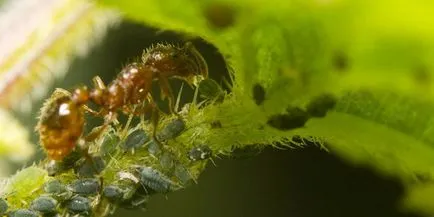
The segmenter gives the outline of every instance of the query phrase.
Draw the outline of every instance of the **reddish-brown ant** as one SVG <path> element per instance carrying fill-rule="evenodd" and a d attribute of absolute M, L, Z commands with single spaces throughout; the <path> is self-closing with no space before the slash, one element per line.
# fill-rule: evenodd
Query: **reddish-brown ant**
<path fill-rule="evenodd" d="M 168 98 L 170 112 L 174 113 L 173 106 L 174 97 L 169 84 L 168 79 L 173 77 L 184 80 L 191 85 L 196 85 L 198 81 L 208 77 L 207 64 L 199 52 L 195 49 L 191 43 L 187 43 L 182 47 L 159 44 L 144 51 L 141 63 L 132 63 L 125 66 L 116 78 L 107 87 L 98 76 L 93 79 L 95 89 L 89 90 L 85 87 L 76 88 L 71 94 L 63 90 L 56 90 L 48 101 L 44 104 L 39 122 L 36 128 L 40 135 L 40 141 L 46 151 L 49 158 L 55 160 L 61 160 L 73 150 L 83 131 L 85 121 L 83 112 L 88 111 L 93 114 L 105 117 L 105 124 L 98 130 L 85 138 L 93 141 L 108 124 L 116 119 L 117 110 L 120 110 L 127 114 L 142 114 L 149 111 L 154 113 L 157 109 L 150 92 L 153 80 L 159 80 L 162 96 Z M 85 105 L 89 100 L 102 108 L 98 112 L 92 111 Z M 153 115 L 154 131 L 154 139 L 158 117 Z"/>

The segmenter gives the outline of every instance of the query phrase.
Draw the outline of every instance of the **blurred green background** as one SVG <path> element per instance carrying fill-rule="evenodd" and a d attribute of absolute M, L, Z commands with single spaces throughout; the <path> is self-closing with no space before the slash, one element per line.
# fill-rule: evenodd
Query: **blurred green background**
<path fill-rule="evenodd" d="M 331 154 L 312 146 L 300 149 L 284 150 L 277 150 L 267 149 L 256 157 L 241 159 L 216 159 L 215 166 L 211 164 L 201 177 L 198 184 L 181 191 L 151 198 L 146 212 L 125 210 L 118 210 L 114 216 L 147 216 L 151 217 L 164 216 L 191 217 L 258 217 L 271 216 L 278 217 L 282 216 L 295 217 L 367 217 L 371 216 L 386 217 L 402 217 L 419 216 L 415 214 L 400 212 L 398 208 L 400 199 L 404 192 L 402 185 L 395 180 L 379 175 L 367 168 L 358 168 L 349 165 Z M 129 22 L 124 22 L 118 28 L 110 30 L 106 38 L 90 52 L 86 58 L 78 58 L 72 64 L 66 77 L 54 85 L 50 92 L 56 87 L 69 89 L 81 83 L 89 86 L 92 76 L 99 75 L 108 83 L 116 74 L 124 64 L 140 55 L 143 49 L 153 43 L 169 41 L 182 43 L 186 38 L 167 32 L 160 32 Z M 219 82 L 227 73 L 222 58 L 213 47 L 195 38 L 193 42 L 204 55 L 209 65 L 211 76 Z M 33 115 L 38 111 L 42 101 L 36 103 L 31 114 L 19 117 L 31 131 L 37 122 Z M 192 94 L 192 90 L 186 87 L 185 96 Z M 37 139 L 36 134 L 32 134 L 32 140 L 36 143 Z M 179 82 L 174 90 L 178 92 Z M 42 156 L 40 149 L 37 158 Z"/>

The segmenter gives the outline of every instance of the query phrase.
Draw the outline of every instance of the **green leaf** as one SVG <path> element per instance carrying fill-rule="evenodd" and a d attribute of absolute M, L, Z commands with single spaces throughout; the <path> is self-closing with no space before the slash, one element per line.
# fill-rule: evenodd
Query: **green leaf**
<path fill-rule="evenodd" d="M 212 105 L 194 114 L 193 125 L 202 121 L 220 120 L 223 128 L 208 134 L 205 130 L 185 135 L 200 140 L 211 141 L 215 147 L 240 146 L 248 144 L 273 144 L 290 139 L 295 134 L 321 140 L 328 149 L 355 163 L 370 165 L 382 172 L 400 177 L 408 186 L 409 194 L 428 201 L 425 205 L 411 207 L 433 213 L 434 196 L 427 191 L 418 191 L 418 178 L 421 174 L 431 180 L 434 176 L 434 138 L 433 134 L 434 72 L 434 26 L 429 23 L 434 17 L 434 3 L 418 0 L 409 2 L 404 0 L 358 1 L 343 0 L 325 1 L 318 0 L 302 1 L 293 0 L 219 1 L 215 0 L 199 1 L 178 0 L 162 1 L 130 1 L 100 0 L 101 4 L 120 9 L 127 18 L 165 30 L 173 30 L 204 39 L 218 48 L 234 72 L 235 86 L 222 104 Z M 324 118 L 311 118 L 303 128 L 285 131 L 274 129 L 266 124 L 270 116 L 285 112 L 288 106 L 306 108 L 313 98 L 323 94 L 334 94 L 338 99 L 337 107 Z M 210 9 L 223 5 L 234 12 L 234 24 L 222 29 L 205 13 Z M 259 106 L 254 103 L 252 90 L 257 83 L 265 89 L 265 102 Z M 419 193 L 411 194 L 413 188 Z"/>
<path fill-rule="evenodd" d="M 82 56 L 86 55 L 90 47 L 98 42 L 106 32 L 107 28 L 115 23 L 119 18 L 118 14 L 109 10 L 101 10 L 93 3 L 86 0 L 61 0 L 43 4 L 35 4 L 31 1 L 8 1 L 1 7 L 0 19 L 2 23 L 0 30 L 5 33 L 0 36 L 0 57 L 0 106 L 24 112 L 31 112 L 32 100 L 41 100 L 55 79 L 63 76 L 66 72 L 69 64 L 74 56 Z M 33 20 L 29 21 L 27 16 L 22 15 L 33 12 Z"/>

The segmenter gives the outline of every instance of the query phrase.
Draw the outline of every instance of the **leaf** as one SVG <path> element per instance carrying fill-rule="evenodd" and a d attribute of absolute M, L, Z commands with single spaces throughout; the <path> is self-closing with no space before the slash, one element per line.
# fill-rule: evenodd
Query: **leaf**
<path fill-rule="evenodd" d="M 35 151 L 34 145 L 30 141 L 29 134 L 27 130 L 7 111 L 0 109 L 0 155 L 2 159 L 7 159 L 15 161 L 24 161 L 29 159 L 33 155 Z"/>
<path fill-rule="evenodd" d="M 397 176 L 407 184 L 410 194 L 429 201 L 417 209 L 433 213 L 429 208 L 434 202 L 434 196 L 420 191 L 416 194 L 411 194 L 413 188 L 417 190 L 419 174 L 434 180 L 433 112 L 434 86 L 434 66 L 432 60 L 434 52 L 434 28 L 429 22 L 434 19 L 432 12 L 434 4 L 419 0 L 409 2 L 402 0 L 361 1 L 339 0 L 330 1 L 312 0 L 308 1 L 264 0 L 251 1 L 241 0 L 234 3 L 227 1 L 199 1 L 173 0 L 166 2 L 149 0 L 123 2 L 111 0 L 100 0 L 102 4 L 119 9 L 127 17 L 147 25 L 181 32 L 204 39 L 218 48 L 234 72 L 235 86 L 222 104 L 209 106 L 203 110 L 197 112 L 192 124 L 198 124 L 202 121 L 220 120 L 223 128 L 208 134 L 204 129 L 190 134 L 191 138 L 212 142 L 215 146 L 257 144 L 276 144 L 297 135 L 321 139 L 327 148 L 358 164 L 368 164 L 385 173 Z M 338 100 L 336 107 L 323 118 L 311 118 L 304 127 L 286 131 L 275 129 L 266 124 L 270 117 L 284 112 L 289 106 L 305 109 L 314 98 L 324 94 L 333 94 Z M 222 29 L 214 24 L 213 20 L 206 16 L 207 9 L 223 5 L 235 12 L 234 24 Z M 253 100 L 253 89 L 258 83 L 265 91 L 265 101 L 259 107 Z"/>
<path fill-rule="evenodd" d="M 84 56 L 92 45 L 96 44 L 105 33 L 108 26 L 115 24 L 118 19 L 118 15 L 112 11 L 100 9 L 87 0 L 69 0 L 53 1 L 46 4 L 36 4 L 32 1 L 26 0 L 20 2 L 12 1 L 6 1 L 0 10 L 0 32 L 5 33 L 0 36 L 0 87 L 0 105 L 4 108 L 11 108 L 24 112 L 30 112 L 32 101 L 43 97 L 56 78 L 62 77 L 67 70 L 69 63 L 74 56 Z M 32 19 L 27 18 L 28 13 L 32 13 Z"/>

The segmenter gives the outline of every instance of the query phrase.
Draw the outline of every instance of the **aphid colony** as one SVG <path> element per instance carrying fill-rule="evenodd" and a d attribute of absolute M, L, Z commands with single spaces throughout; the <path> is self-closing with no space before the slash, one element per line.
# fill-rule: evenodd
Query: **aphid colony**
<path fill-rule="evenodd" d="M 123 68 L 118 77 L 106 87 L 98 77 L 94 78 L 95 87 L 91 89 L 83 86 L 74 90 L 70 93 L 65 90 L 56 90 L 48 101 L 44 104 L 37 128 L 40 135 L 40 142 L 51 161 L 45 166 L 49 175 L 54 176 L 46 182 L 40 194 L 29 204 L 8 204 L 7 200 L 0 198 L 0 216 L 39 216 L 74 215 L 87 216 L 92 215 L 93 209 L 103 213 L 112 212 L 114 205 L 126 208 L 144 208 L 150 195 L 157 193 L 167 193 L 181 188 L 195 180 L 196 176 L 190 172 L 188 168 L 204 166 L 213 153 L 207 145 L 189 145 L 190 149 L 181 150 L 184 155 L 174 154 L 173 147 L 169 147 L 168 141 L 173 141 L 186 130 L 186 124 L 179 114 L 166 123 L 160 131 L 156 132 L 159 115 L 152 115 L 151 120 L 153 131 L 148 133 L 140 126 L 126 131 L 125 137 L 120 138 L 113 128 L 108 127 L 116 118 L 119 111 L 129 115 L 154 114 L 159 111 L 152 98 L 150 86 L 153 80 L 159 80 L 163 97 L 168 97 L 170 113 L 175 113 L 173 105 L 173 94 L 168 82 L 169 77 L 181 78 L 191 85 L 197 85 L 199 81 L 207 78 L 208 73 L 206 63 L 202 57 L 192 45 L 188 43 L 181 48 L 170 45 L 158 45 L 145 51 L 142 57 L 142 62 L 129 64 Z M 84 137 L 85 112 L 105 118 L 103 125 Z M 115 156 L 122 156 L 138 150 L 142 155 L 129 155 L 130 159 L 137 159 L 119 169 L 109 165 Z M 95 141 L 101 135 L 104 129 L 109 129 L 97 151 L 76 145 L 81 142 Z M 63 183 L 56 177 L 71 169 L 75 170 L 68 183 Z M 93 103 L 101 110 L 95 111 L 89 109 L 87 103 Z"/>
<path fill-rule="evenodd" d="M 103 213 L 109 213 L 113 211 L 112 207 L 120 207 L 130 209 L 145 208 L 150 196 L 157 193 L 167 193 L 181 188 L 194 181 L 194 176 L 190 173 L 189 169 L 193 164 L 197 166 L 202 162 L 210 157 L 212 153 L 211 149 L 205 145 L 197 145 L 187 151 L 183 163 L 174 154 L 159 147 L 141 128 L 131 130 L 125 140 L 108 138 L 107 143 L 111 143 L 120 149 L 112 150 L 106 150 L 105 154 L 101 151 L 99 161 L 103 161 L 118 152 L 131 152 L 133 148 L 139 151 L 145 151 L 155 157 L 151 167 L 139 161 L 119 171 L 109 167 L 102 163 L 102 169 L 111 170 L 115 176 L 108 180 L 103 180 L 97 176 L 85 173 L 77 173 L 78 179 L 73 179 L 67 183 L 63 183 L 56 177 L 51 178 L 43 185 L 42 192 L 28 205 L 19 209 L 12 209 L 4 199 L 0 199 L 0 216 L 7 214 L 9 216 L 54 216 L 58 215 L 63 216 L 91 216 L 93 211 L 100 206 Z M 185 124 L 178 119 L 174 119 L 165 126 L 157 136 L 166 140 L 172 140 L 186 130 Z M 79 170 L 83 166 L 79 164 L 75 169 Z M 185 162 L 190 162 L 190 165 L 185 165 Z"/>

